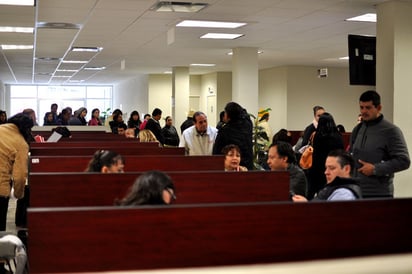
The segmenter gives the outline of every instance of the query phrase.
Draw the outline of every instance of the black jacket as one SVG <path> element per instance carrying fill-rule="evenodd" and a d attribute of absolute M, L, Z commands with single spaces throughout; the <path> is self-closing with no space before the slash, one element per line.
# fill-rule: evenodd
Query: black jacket
<path fill-rule="evenodd" d="M 160 123 L 152 118 L 150 118 L 147 122 L 145 129 L 151 130 L 152 132 L 160 143 L 163 145 L 164 145 L 165 141 L 164 142 L 164 137 L 161 131 L 161 128 Z"/>
<path fill-rule="evenodd" d="M 240 165 L 244 166 L 250 170 L 254 170 L 253 159 L 253 145 L 252 141 L 253 137 L 253 126 L 251 121 L 249 117 L 245 116 L 245 117 L 239 120 L 234 122 L 230 121 L 223 127 L 219 130 L 217 135 L 213 149 L 213 155 L 222 154 L 222 150 L 226 145 L 233 144 L 238 145 L 241 151 L 241 160 Z"/>
<path fill-rule="evenodd" d="M 163 135 L 164 139 L 164 143 L 165 145 L 174 146 L 178 147 L 180 140 L 178 134 L 175 127 L 173 126 L 164 126 L 161 131 Z"/>
<path fill-rule="evenodd" d="M 358 180 L 357 180 L 353 178 L 346 178 L 336 177 L 332 182 L 326 185 L 323 189 L 319 191 L 318 195 L 316 196 L 314 200 L 326 200 L 331 196 L 334 191 L 338 189 L 343 188 L 350 190 L 358 199 L 362 198 L 361 189 Z"/>
<path fill-rule="evenodd" d="M 184 130 L 194 125 L 194 121 L 192 117 L 188 117 L 181 125 L 180 127 L 181 131 L 182 134 Z"/>

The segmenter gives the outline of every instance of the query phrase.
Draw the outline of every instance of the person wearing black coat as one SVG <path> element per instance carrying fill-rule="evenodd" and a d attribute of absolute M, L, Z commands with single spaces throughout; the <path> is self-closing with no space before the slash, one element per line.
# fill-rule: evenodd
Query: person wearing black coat
<path fill-rule="evenodd" d="M 172 125 L 173 121 L 172 117 L 168 116 L 165 119 L 166 123 L 161 132 L 162 132 L 164 139 L 164 144 L 169 146 L 173 146 L 177 147 L 178 146 L 180 141 L 176 128 Z"/>
<path fill-rule="evenodd" d="M 152 117 L 148 120 L 146 125 L 145 128 L 146 129 L 150 130 L 154 134 L 156 138 L 160 143 L 163 146 L 165 142 L 164 139 L 164 137 L 161 131 L 161 127 L 159 121 L 160 120 L 162 115 L 162 111 L 158 108 L 155 108 L 152 113 Z"/>
<path fill-rule="evenodd" d="M 195 112 L 191 110 L 191 112 L 190 110 L 187 116 L 187 119 L 182 123 L 180 127 L 181 131 L 181 134 L 183 134 L 183 131 L 190 127 L 194 125 L 194 121 L 193 116 Z"/>
<path fill-rule="evenodd" d="M 343 139 L 341 135 L 338 131 L 332 115 L 326 112 L 320 116 L 317 129 L 313 140 L 313 144 L 312 167 L 308 171 L 307 175 L 308 179 L 308 199 L 312 199 L 317 192 L 323 188 L 326 184 L 325 167 L 325 163 L 328 153 L 336 149 L 344 149 Z"/>
<path fill-rule="evenodd" d="M 225 107 L 225 117 L 224 119 L 226 122 L 225 126 L 221 128 L 218 132 L 213 149 L 213 154 L 215 155 L 222 154 L 222 150 L 226 145 L 233 144 L 237 145 L 240 148 L 242 157 L 240 165 L 244 166 L 249 170 L 254 170 L 253 157 L 253 125 L 249 115 L 248 115 L 246 110 L 241 106 L 234 102 L 229 102 Z"/>

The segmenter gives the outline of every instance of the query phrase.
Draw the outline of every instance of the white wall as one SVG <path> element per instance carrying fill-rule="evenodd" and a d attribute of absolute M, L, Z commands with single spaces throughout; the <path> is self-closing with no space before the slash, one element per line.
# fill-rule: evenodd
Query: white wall
<path fill-rule="evenodd" d="M 129 118 L 130 113 L 134 110 L 138 111 L 142 120 L 143 114 L 148 112 L 148 76 L 144 75 L 139 75 L 134 78 L 114 85 L 113 90 L 113 107 L 112 111 L 117 108 L 119 108 L 126 114 L 123 118 L 126 122 Z"/>
<path fill-rule="evenodd" d="M 259 101 L 260 107 L 271 107 L 272 109 L 270 124 L 274 133 L 281 128 L 286 128 L 290 130 L 303 130 L 313 119 L 312 107 L 316 105 L 320 105 L 333 115 L 336 123 L 343 124 L 347 131 L 351 131 L 356 123 L 357 116 L 359 112 L 358 100 L 361 93 L 368 89 L 374 89 L 374 87 L 362 86 L 350 86 L 349 81 L 348 68 L 328 68 L 328 77 L 324 78 L 318 78 L 318 67 L 294 66 L 289 67 L 283 67 L 264 70 L 260 71 L 259 92 Z"/>
<path fill-rule="evenodd" d="M 288 106 L 287 99 L 287 70 L 284 66 L 283 68 L 274 68 L 263 70 L 259 72 L 259 109 L 271 108 L 269 122 L 273 135 L 282 128 L 288 128 L 288 123 L 287 110 Z M 253 113 L 257 117 L 258 113 Z"/>

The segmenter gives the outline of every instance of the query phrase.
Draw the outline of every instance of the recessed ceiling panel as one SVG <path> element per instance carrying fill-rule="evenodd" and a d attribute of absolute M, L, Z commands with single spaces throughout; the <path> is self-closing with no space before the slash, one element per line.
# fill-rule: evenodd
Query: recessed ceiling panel
<path fill-rule="evenodd" d="M 82 63 L 61 63 L 59 67 L 57 68 L 60 70 L 78 70 L 83 66 L 86 64 Z"/>
<path fill-rule="evenodd" d="M 35 74 L 34 77 L 34 82 L 37 84 L 47 84 L 49 81 L 51 77 L 51 75 L 45 74 Z"/>
<path fill-rule="evenodd" d="M 65 60 L 82 61 L 88 61 L 94 57 L 97 53 L 95 52 L 77 52 L 69 51 L 64 59 Z"/>
<path fill-rule="evenodd" d="M 75 36 L 78 31 L 77 29 L 59 29 L 37 28 L 36 53 L 36 57 L 63 57 L 66 52 L 71 46 L 73 40 Z M 54 46 L 49 46 L 52 44 Z"/>

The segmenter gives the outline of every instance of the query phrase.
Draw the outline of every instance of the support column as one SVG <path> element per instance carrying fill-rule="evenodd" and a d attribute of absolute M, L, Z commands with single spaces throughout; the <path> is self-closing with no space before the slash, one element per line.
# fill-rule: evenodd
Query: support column
<path fill-rule="evenodd" d="M 187 67 L 173 67 L 172 84 L 172 93 L 171 104 L 172 114 L 174 121 L 175 127 L 178 129 L 183 121 L 186 119 L 189 109 L 190 82 L 189 68 Z M 179 134 L 180 130 L 177 130 Z"/>
<path fill-rule="evenodd" d="M 257 115 L 258 109 L 258 48 L 234 48 L 233 50 L 232 69 L 233 73 L 232 78 L 232 100 L 238 103 L 243 107 L 247 109 L 248 112 Z"/>
<path fill-rule="evenodd" d="M 412 109 L 410 105 L 412 101 L 412 94 L 410 91 L 410 79 L 412 63 L 412 16 L 412 3 L 397 1 L 391 1 L 377 5 L 377 16 L 378 20 L 377 25 L 377 92 L 381 94 L 383 107 L 382 112 L 387 119 L 392 121 L 403 131 L 411 155 L 412 150 L 412 128 L 410 125 L 410 117 L 412 117 Z M 400 173 L 395 174 L 395 197 L 407 196 L 411 197 L 412 193 L 412 186 L 409 181 L 412 176 L 412 168 Z"/>

